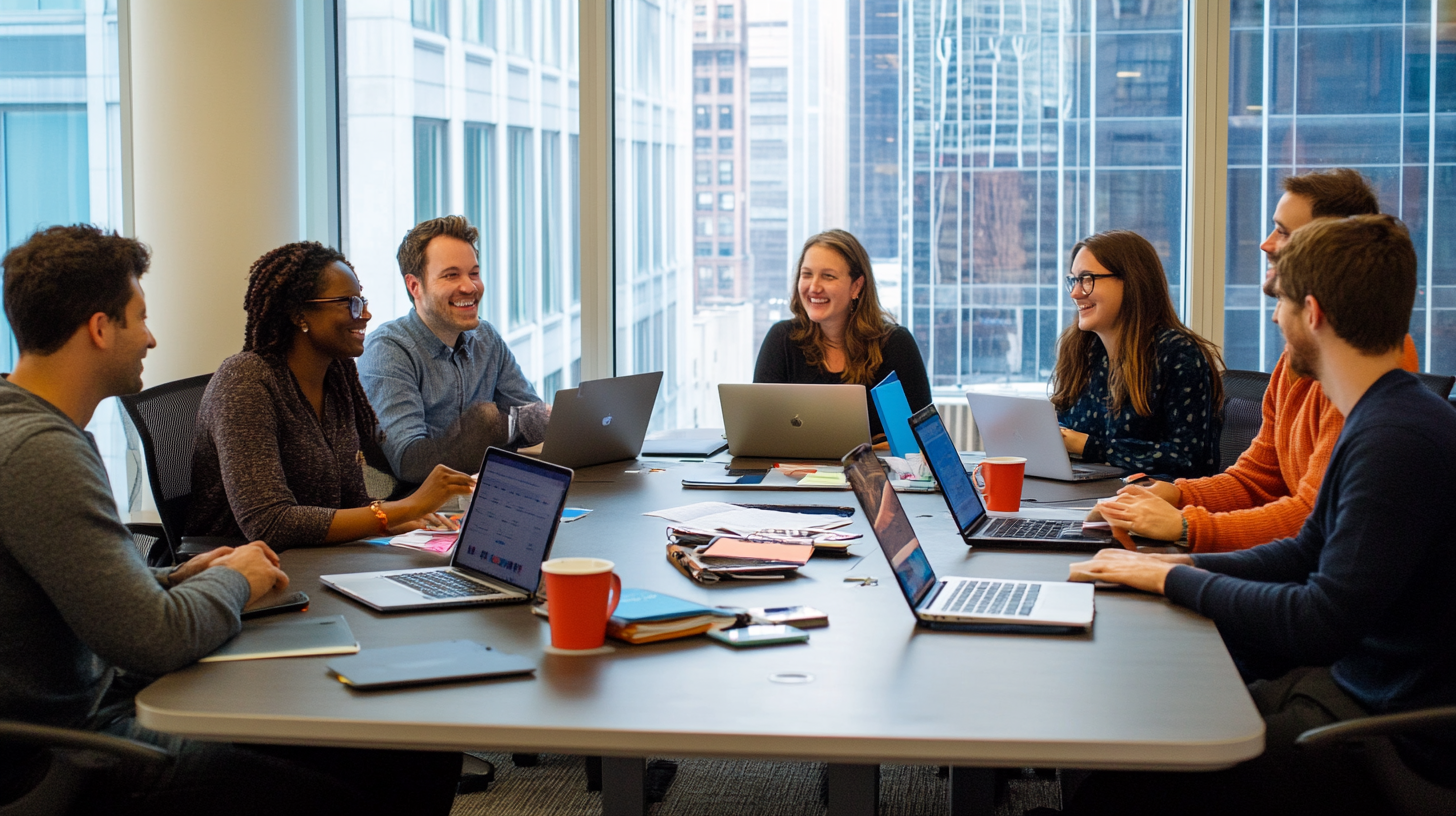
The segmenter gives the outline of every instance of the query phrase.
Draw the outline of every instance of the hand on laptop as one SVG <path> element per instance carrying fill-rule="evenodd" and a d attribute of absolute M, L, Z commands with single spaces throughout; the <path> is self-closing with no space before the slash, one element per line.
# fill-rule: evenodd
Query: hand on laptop
<path fill-rule="evenodd" d="M 1065 427 L 1059 427 L 1064 445 L 1068 452 L 1073 454 L 1080 455 L 1084 452 L 1088 435 Z"/>
<path fill-rule="evenodd" d="M 1162 594 L 1167 573 L 1176 565 L 1192 565 L 1192 557 L 1180 554 L 1145 554 L 1116 549 L 1105 549 L 1098 552 L 1092 560 L 1070 564 L 1068 581 L 1081 582 L 1094 582 L 1101 581 L 1121 584 L 1140 590 Z"/>
<path fill-rule="evenodd" d="M 1122 488 L 1115 497 L 1098 503 L 1097 512 L 1115 528 L 1148 538 L 1176 542 L 1182 535 L 1183 528 L 1181 513 L 1153 490 L 1135 485 L 1129 485 Z"/>

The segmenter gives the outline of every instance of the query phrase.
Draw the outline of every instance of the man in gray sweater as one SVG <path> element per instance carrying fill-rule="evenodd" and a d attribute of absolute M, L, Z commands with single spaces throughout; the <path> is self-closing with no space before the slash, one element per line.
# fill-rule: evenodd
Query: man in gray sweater
<path fill-rule="evenodd" d="M 84 429 L 102 398 L 140 391 L 143 357 L 156 343 L 146 325 L 145 303 L 139 280 L 148 265 L 148 250 L 140 243 L 86 226 L 44 229 L 4 256 L 4 306 L 21 354 L 13 372 L 0 382 L 0 719 L 103 731 L 159 744 L 175 756 L 164 770 L 148 774 L 122 768 L 87 794 L 86 808 L 107 812 L 324 812 L 346 807 L 374 813 L 385 799 L 366 785 L 403 783 L 411 812 L 448 812 L 459 756 L 254 747 L 189 742 L 148 731 L 135 724 L 130 697 L 143 679 L 176 670 L 207 654 L 238 633 L 243 605 L 288 582 L 276 555 L 263 541 L 211 551 L 170 570 L 146 567 L 119 517 L 101 457 Z M 0 744 L 0 806 L 27 792 L 45 772 L 47 755 L 32 748 Z"/>

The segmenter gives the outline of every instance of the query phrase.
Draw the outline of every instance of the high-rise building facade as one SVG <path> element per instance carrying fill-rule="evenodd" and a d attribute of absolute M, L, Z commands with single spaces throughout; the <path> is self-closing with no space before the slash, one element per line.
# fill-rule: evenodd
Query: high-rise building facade
<path fill-rule="evenodd" d="M 695 303 L 702 308 L 744 303 L 749 297 L 745 267 L 749 261 L 746 225 L 748 174 L 745 164 L 747 123 L 745 102 L 747 95 L 745 0 L 720 0 L 693 4 L 693 174 L 692 183 L 693 237 L 693 262 L 695 266 Z"/>

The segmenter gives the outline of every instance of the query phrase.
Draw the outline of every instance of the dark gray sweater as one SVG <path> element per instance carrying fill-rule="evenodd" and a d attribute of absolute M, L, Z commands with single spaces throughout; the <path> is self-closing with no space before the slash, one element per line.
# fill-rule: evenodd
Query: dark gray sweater
<path fill-rule="evenodd" d="M 141 674 L 162 674 L 190 664 L 233 636 L 241 628 L 238 614 L 250 595 L 248 582 L 240 573 L 225 567 L 212 568 L 168 590 L 166 570 L 154 571 L 144 564 L 118 514 L 102 461 L 92 439 L 57 408 L 23 389 L 0 379 L 0 718 L 66 726 L 86 726 L 114 666 Z"/>

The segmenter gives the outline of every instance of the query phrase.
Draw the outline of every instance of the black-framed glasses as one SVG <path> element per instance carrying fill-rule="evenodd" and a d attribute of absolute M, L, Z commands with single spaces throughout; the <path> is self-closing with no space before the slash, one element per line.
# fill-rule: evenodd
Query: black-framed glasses
<path fill-rule="evenodd" d="M 349 303 L 350 312 L 352 319 L 359 319 L 362 315 L 368 303 L 367 297 L 359 296 L 341 296 L 343 297 L 325 298 L 307 300 L 304 302 L 309 304 L 320 303 L 345 302 Z"/>
<path fill-rule="evenodd" d="M 1115 274 L 1109 273 L 1103 274 L 1083 273 L 1075 276 L 1067 275 L 1064 279 L 1066 287 L 1069 293 L 1075 292 L 1079 287 L 1084 294 L 1089 296 L 1093 293 L 1097 279 L 1120 277 Z"/>

